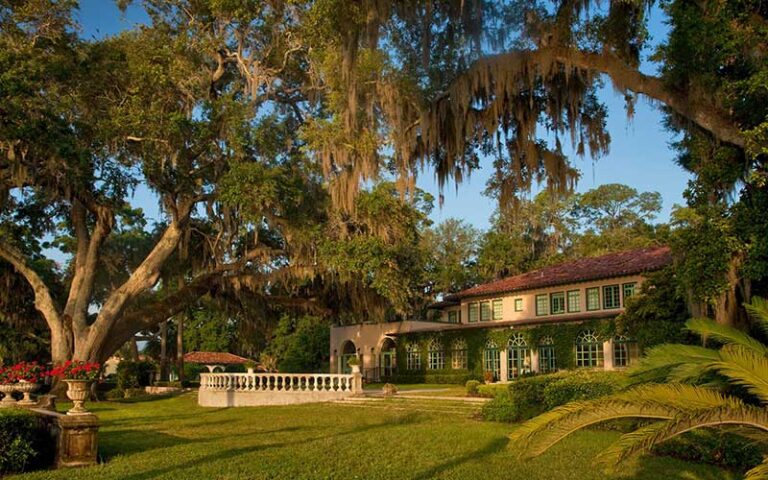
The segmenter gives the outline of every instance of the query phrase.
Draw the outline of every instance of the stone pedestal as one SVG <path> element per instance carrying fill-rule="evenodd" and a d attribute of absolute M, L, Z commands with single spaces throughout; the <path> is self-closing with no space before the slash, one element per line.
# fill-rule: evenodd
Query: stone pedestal
<path fill-rule="evenodd" d="M 100 424 L 97 416 L 90 413 L 75 415 L 67 415 L 39 408 L 30 410 L 39 416 L 41 420 L 49 430 L 55 439 L 55 446 L 56 450 L 55 463 L 56 468 L 65 468 L 91 466 L 97 464 L 98 431 Z"/>

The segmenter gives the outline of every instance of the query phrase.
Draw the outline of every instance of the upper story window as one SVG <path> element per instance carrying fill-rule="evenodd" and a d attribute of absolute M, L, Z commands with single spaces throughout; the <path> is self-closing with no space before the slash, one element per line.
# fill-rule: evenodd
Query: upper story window
<path fill-rule="evenodd" d="M 453 310 L 448 312 L 448 322 L 451 323 L 460 323 L 460 311 L 458 310 Z"/>
<path fill-rule="evenodd" d="M 523 299 L 521 298 L 515 298 L 514 303 L 514 308 L 515 312 L 522 312 L 523 310 Z"/>
<path fill-rule="evenodd" d="M 492 301 L 492 316 L 493 320 L 501 320 L 503 315 L 503 303 L 501 299 L 497 299 Z"/>
<path fill-rule="evenodd" d="M 599 288 L 595 287 L 593 288 L 586 288 L 587 311 L 600 310 L 600 303 Z"/>
<path fill-rule="evenodd" d="M 480 303 L 480 322 L 491 321 L 491 305 L 489 301 L 484 301 Z"/>
<path fill-rule="evenodd" d="M 468 321 L 471 323 L 477 322 L 479 319 L 479 307 L 478 303 L 474 302 L 473 303 L 469 303 L 468 308 L 468 317 L 469 315 Z"/>
<path fill-rule="evenodd" d="M 565 313 L 565 296 L 564 292 L 555 292 L 550 295 L 550 314 L 560 314 Z"/>
<path fill-rule="evenodd" d="M 549 302 L 548 295 L 544 294 L 539 294 L 541 295 L 536 295 L 536 315 L 539 316 L 547 315 L 549 312 L 548 310 L 549 306 Z"/>
<path fill-rule="evenodd" d="M 607 285 L 603 287 L 603 309 L 613 309 L 620 308 L 621 305 L 620 300 L 620 292 L 619 285 Z"/>
<path fill-rule="evenodd" d="M 626 299 L 631 297 L 635 294 L 636 288 L 636 284 L 637 283 L 634 282 L 630 283 L 626 283 L 622 285 L 623 292 L 623 303 L 625 306 Z"/>
<path fill-rule="evenodd" d="M 570 313 L 580 312 L 580 290 L 572 290 L 567 292 L 567 311 Z"/>

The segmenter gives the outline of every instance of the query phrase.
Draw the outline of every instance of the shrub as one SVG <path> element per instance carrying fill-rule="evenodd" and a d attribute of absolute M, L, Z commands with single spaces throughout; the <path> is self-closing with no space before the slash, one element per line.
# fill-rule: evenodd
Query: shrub
<path fill-rule="evenodd" d="M 124 390 L 131 388 L 136 388 L 150 385 L 151 376 L 155 370 L 155 366 L 150 362 L 146 361 L 138 361 L 138 362 L 123 360 L 117 365 L 117 385 L 119 389 Z"/>
<path fill-rule="evenodd" d="M 572 401 L 594 399 L 617 392 L 621 387 L 622 374 L 617 372 L 601 372 L 575 371 L 549 382 L 543 389 L 543 399 L 544 405 L 547 410 L 563 405 Z"/>
<path fill-rule="evenodd" d="M 476 396 L 479 394 L 479 390 L 480 382 L 476 380 L 470 380 L 465 383 L 466 388 L 466 392 L 468 396 Z"/>
<path fill-rule="evenodd" d="M 505 384 L 482 384 L 477 387 L 479 397 L 490 398 L 494 398 L 501 394 L 509 394 L 509 387 Z"/>
<path fill-rule="evenodd" d="M 547 410 L 544 401 L 544 393 L 545 389 L 548 385 L 565 377 L 571 374 L 570 372 L 558 372 L 549 374 L 530 376 L 521 378 L 509 384 L 509 390 L 512 397 L 516 403 L 519 413 L 521 419 L 528 419 L 538 415 Z"/>
<path fill-rule="evenodd" d="M 655 446 L 652 452 L 657 455 L 669 456 L 688 461 L 711 464 L 737 471 L 744 472 L 762 463 L 763 453 L 754 443 L 742 437 L 736 435 L 713 430 L 694 430 Z"/>
<path fill-rule="evenodd" d="M 27 471 L 32 467 L 38 468 L 50 465 L 52 458 L 53 446 L 47 433 L 39 424 L 35 416 L 27 411 L 16 409 L 0 410 L 0 476 L 10 473 Z"/>
<path fill-rule="evenodd" d="M 418 383 L 441 384 L 448 384 L 465 385 L 468 380 L 480 380 L 477 376 L 465 371 L 460 373 L 454 373 L 450 372 L 444 373 L 433 373 L 431 372 L 399 374 L 390 380 L 393 383 L 401 384 Z"/>
<path fill-rule="evenodd" d="M 520 411 L 517 404 L 508 390 L 499 390 L 495 396 L 491 400 L 484 404 L 481 413 L 484 420 L 510 423 L 520 420 Z"/>
<path fill-rule="evenodd" d="M 104 395 L 107 400 L 117 400 L 125 398 L 125 391 L 119 388 L 114 388 L 114 389 L 107 391 Z"/>
<path fill-rule="evenodd" d="M 134 398 L 143 396 L 147 395 L 145 389 L 141 388 L 129 388 L 131 389 L 126 389 L 124 392 L 124 398 Z"/>

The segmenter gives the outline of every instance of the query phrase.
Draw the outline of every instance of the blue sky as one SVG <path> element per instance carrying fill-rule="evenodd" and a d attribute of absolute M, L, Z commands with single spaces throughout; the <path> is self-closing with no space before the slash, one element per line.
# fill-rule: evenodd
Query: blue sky
<path fill-rule="evenodd" d="M 663 210 L 659 220 L 666 222 L 674 204 L 684 204 L 682 193 L 690 176 L 674 163 L 675 153 L 669 146 L 672 136 L 662 127 L 662 113 L 642 97 L 637 102 L 635 116 L 629 123 L 625 113 L 623 96 L 613 91 L 609 81 L 600 93 L 600 98 L 606 103 L 609 112 L 608 129 L 612 139 L 609 154 L 593 162 L 591 158 L 572 157 L 573 164 L 582 172 L 582 177 L 577 186 L 577 190 L 582 192 L 606 183 L 623 183 L 642 191 L 659 191 L 663 198 Z M 473 172 L 472 176 L 457 188 L 449 183 L 444 192 L 444 203 L 441 209 L 436 206 L 432 216 L 436 222 L 452 217 L 462 219 L 479 228 L 486 228 L 496 202 L 482 194 L 492 169 L 490 162 L 484 162 L 484 168 Z M 117 33 L 146 20 L 146 16 L 140 8 L 133 6 L 123 15 L 111 0 L 81 0 L 79 18 L 84 38 L 96 38 Z M 157 215 L 157 206 L 154 197 L 145 189 L 140 188 L 135 195 L 135 204 L 145 209 L 150 217 Z M 657 8 L 651 12 L 650 32 L 655 42 L 663 40 L 665 33 L 664 16 Z M 438 186 L 433 172 L 428 170 L 421 173 L 418 183 L 419 187 L 438 197 Z M 643 69 L 648 73 L 653 73 L 654 65 L 644 64 Z"/>

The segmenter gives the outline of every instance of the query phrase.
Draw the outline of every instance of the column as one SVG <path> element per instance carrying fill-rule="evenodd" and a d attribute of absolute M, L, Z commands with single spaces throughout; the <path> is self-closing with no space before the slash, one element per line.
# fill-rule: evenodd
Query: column
<path fill-rule="evenodd" d="M 604 370 L 614 370 L 613 347 L 613 340 L 609 339 L 608 341 L 603 342 L 604 367 Z"/>
<path fill-rule="evenodd" d="M 531 371 L 537 374 L 540 370 L 539 359 L 539 353 L 537 348 L 533 348 L 530 350 L 531 354 Z"/>
<path fill-rule="evenodd" d="M 508 382 L 508 350 L 505 346 L 505 348 L 500 349 L 500 377 L 499 381 L 504 383 Z"/>

